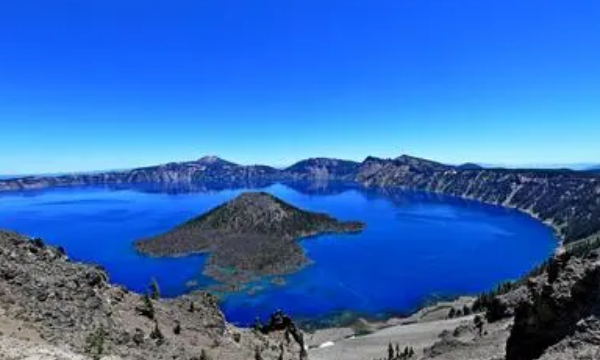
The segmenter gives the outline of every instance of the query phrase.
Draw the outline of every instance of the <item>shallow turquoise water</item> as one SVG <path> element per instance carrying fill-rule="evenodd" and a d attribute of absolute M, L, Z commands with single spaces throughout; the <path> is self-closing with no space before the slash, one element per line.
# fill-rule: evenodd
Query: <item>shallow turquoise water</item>
<path fill-rule="evenodd" d="M 312 263 L 300 271 L 285 277 L 286 286 L 273 285 L 266 279 L 239 292 L 223 295 L 222 308 L 230 321 L 246 324 L 279 308 L 297 317 L 313 319 L 347 311 L 373 316 L 410 311 L 433 296 L 445 297 L 482 292 L 505 280 L 518 278 L 553 252 L 556 242 L 549 228 L 519 212 L 459 199 L 421 193 L 398 191 L 383 193 L 340 184 L 323 187 L 299 183 L 290 185 L 274 184 L 261 189 L 305 209 L 327 212 L 341 219 L 365 221 L 367 226 L 363 233 L 355 235 L 328 235 L 301 241 Z M 206 256 L 165 259 L 154 259 L 137 255 L 131 246 L 133 241 L 168 229 L 235 196 L 246 189 L 228 190 L 221 187 L 186 189 L 171 188 L 167 190 L 150 185 L 121 189 L 99 188 L 68 188 L 0 194 L 0 227 L 43 238 L 49 243 L 64 246 L 72 259 L 100 264 L 108 270 L 112 281 L 143 292 L 152 278 L 157 278 L 164 296 L 174 296 L 213 283 L 200 274 Z"/>

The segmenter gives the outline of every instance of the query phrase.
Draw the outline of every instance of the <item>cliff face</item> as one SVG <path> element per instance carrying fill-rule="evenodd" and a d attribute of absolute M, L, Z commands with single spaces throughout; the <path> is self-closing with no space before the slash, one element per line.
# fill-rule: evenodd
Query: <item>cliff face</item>
<path fill-rule="evenodd" d="M 356 181 L 367 187 L 395 187 L 441 193 L 519 209 L 529 212 L 541 220 L 550 223 L 556 227 L 560 235 L 567 243 L 586 238 L 600 232 L 600 178 L 589 174 L 571 171 L 547 170 L 511 170 L 499 169 L 463 170 L 443 165 L 437 165 L 427 161 L 420 162 L 413 159 L 409 161 L 403 159 L 389 160 L 369 158 L 361 166 L 356 175 Z"/>
<path fill-rule="evenodd" d="M 285 360 L 299 358 L 299 348 L 283 340 L 283 334 L 274 334 L 270 337 L 234 327 L 226 323 L 213 297 L 203 293 L 196 293 L 169 300 L 145 299 L 139 295 L 109 284 L 107 274 L 99 268 L 71 262 L 61 249 L 45 246 L 41 241 L 31 241 L 17 234 L 0 231 L 0 337 L 1 341 L 15 332 L 10 340 L 19 339 L 27 347 L 37 348 L 46 346 L 53 346 L 79 354 L 98 355 L 112 355 L 125 359 L 203 359 L 202 352 L 214 359 L 248 360 L 254 357 L 256 348 L 260 349 L 263 359 L 278 359 L 281 351 L 278 344 L 283 344 Z M 4 355 L 0 341 L 0 358 L 13 359 Z"/>
<path fill-rule="evenodd" d="M 285 169 L 284 173 L 286 177 L 296 179 L 325 180 L 353 180 L 354 176 L 360 164 L 360 163 L 351 161 L 326 158 L 313 158 L 301 161 Z"/>
<path fill-rule="evenodd" d="M 596 252 L 586 258 L 569 258 L 564 255 L 554 260 L 544 275 L 528 280 L 528 295 L 516 306 L 514 322 L 506 349 L 506 360 L 561 359 L 600 359 L 600 258 Z"/>

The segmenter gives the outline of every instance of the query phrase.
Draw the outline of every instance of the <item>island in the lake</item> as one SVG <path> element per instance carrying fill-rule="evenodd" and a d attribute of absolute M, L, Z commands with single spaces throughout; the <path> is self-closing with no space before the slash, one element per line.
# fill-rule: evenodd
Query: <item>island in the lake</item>
<path fill-rule="evenodd" d="M 364 223 L 356 221 L 342 222 L 326 214 L 306 211 L 293 206 L 269 194 L 262 192 L 244 193 L 204 214 L 185 222 L 171 230 L 151 238 L 137 241 L 134 246 L 142 254 L 158 257 L 187 255 L 197 253 L 210 253 L 204 273 L 221 282 L 231 284 L 245 282 L 259 276 L 279 275 L 289 273 L 299 269 L 309 262 L 302 248 L 298 243 L 298 239 L 329 233 L 351 233 L 360 232 L 364 227 Z"/>

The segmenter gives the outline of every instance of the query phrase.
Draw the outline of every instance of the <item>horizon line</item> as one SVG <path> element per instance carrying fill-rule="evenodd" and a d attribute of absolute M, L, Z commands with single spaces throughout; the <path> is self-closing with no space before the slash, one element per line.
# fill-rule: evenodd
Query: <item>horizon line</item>
<path fill-rule="evenodd" d="M 211 158 L 229 162 L 241 166 L 269 166 L 276 169 L 284 169 L 292 166 L 300 162 L 312 159 L 328 159 L 361 163 L 370 157 L 387 160 L 392 160 L 404 156 L 415 158 L 423 160 L 437 162 L 441 164 L 452 166 L 458 166 L 466 164 L 472 164 L 491 169 L 495 168 L 518 169 L 534 169 L 539 170 L 543 169 L 556 170 L 565 169 L 577 171 L 591 170 L 592 168 L 600 166 L 600 161 L 596 162 L 592 161 L 582 161 L 570 163 L 546 163 L 542 162 L 536 163 L 486 162 L 469 161 L 457 162 L 446 162 L 423 157 L 406 154 L 402 154 L 395 157 L 384 157 L 369 155 L 360 160 L 328 156 L 317 156 L 302 158 L 286 164 L 278 165 L 270 165 L 258 162 L 238 162 L 212 154 L 203 156 L 190 160 L 182 160 L 165 162 L 143 165 L 134 165 L 129 167 L 106 169 L 84 170 L 69 170 L 54 172 L 26 173 L 16 174 L 4 173 L 0 173 L 0 180 L 5 180 L 9 178 L 47 176 L 77 175 L 99 173 L 129 171 L 143 168 L 173 164 L 187 163 L 200 161 L 204 159 Z"/>

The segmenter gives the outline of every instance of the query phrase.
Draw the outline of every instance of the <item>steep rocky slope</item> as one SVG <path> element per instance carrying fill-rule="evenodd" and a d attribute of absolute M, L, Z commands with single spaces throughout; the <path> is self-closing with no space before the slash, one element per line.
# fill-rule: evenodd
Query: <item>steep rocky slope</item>
<path fill-rule="evenodd" d="M 61 249 L 46 246 L 39 240 L 32 241 L 14 233 L 0 231 L 0 333 L 0 359 L 23 359 L 28 353 L 44 359 L 85 359 L 109 355 L 123 359 L 218 359 L 245 360 L 254 358 L 257 348 L 263 359 L 279 359 L 283 348 L 283 359 L 298 359 L 300 350 L 296 343 L 285 341 L 283 332 L 274 332 L 268 336 L 253 331 L 236 328 L 226 323 L 213 297 L 204 293 L 196 293 L 169 300 L 158 300 L 132 293 L 123 288 L 109 284 L 107 275 L 102 269 L 71 262 Z"/>
<path fill-rule="evenodd" d="M 330 179 L 343 180 L 353 180 L 354 176 L 360 164 L 357 162 L 344 160 L 325 158 L 310 158 L 312 159 L 303 160 L 285 169 L 285 177 L 316 180 Z"/>
<path fill-rule="evenodd" d="M 527 294 L 515 309 L 514 325 L 507 343 L 506 360 L 561 359 L 600 359 L 600 257 L 596 252 L 585 258 L 570 257 L 567 253 L 554 260 L 543 275 L 529 280 Z"/>
<path fill-rule="evenodd" d="M 514 170 L 498 169 L 464 170 L 410 157 L 402 157 L 394 160 L 369 158 L 361 165 L 356 175 L 356 181 L 367 187 L 397 187 L 446 194 L 519 209 L 530 213 L 541 220 L 554 226 L 566 243 L 588 238 L 600 232 L 600 177 L 581 172 L 552 170 Z"/>
<path fill-rule="evenodd" d="M 209 251 L 210 255 L 205 273 L 221 281 L 233 283 L 244 281 L 258 275 L 277 275 L 296 270 L 307 262 L 304 252 L 297 242 L 298 238 L 324 233 L 339 232 L 356 232 L 362 230 L 364 224 L 357 222 L 341 222 L 325 214 L 309 212 L 295 207 L 267 193 L 245 193 L 196 218 L 190 220 L 163 234 L 136 242 L 136 247 L 139 252 L 154 256 L 170 256 Z"/>

